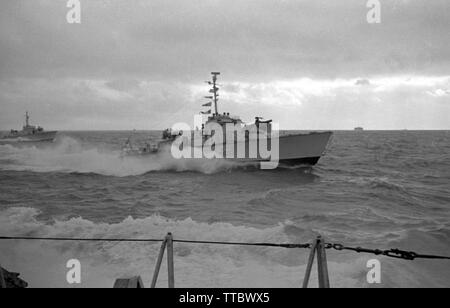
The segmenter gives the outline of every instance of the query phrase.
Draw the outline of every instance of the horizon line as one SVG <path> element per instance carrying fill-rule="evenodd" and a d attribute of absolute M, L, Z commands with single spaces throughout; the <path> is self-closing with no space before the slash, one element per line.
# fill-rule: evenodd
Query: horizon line
<path fill-rule="evenodd" d="M 333 129 L 327 128 L 320 129 L 290 128 L 285 129 L 280 129 L 280 131 L 356 131 L 360 132 L 369 131 L 450 131 L 450 128 L 432 128 L 418 129 L 410 128 L 412 129 L 407 128 L 403 129 L 391 129 L 387 128 L 383 129 L 364 129 L 360 131 L 353 129 L 355 128 L 341 129 Z M 118 132 L 125 131 L 123 132 L 135 131 L 163 131 L 167 128 L 162 129 L 158 128 L 159 129 L 65 129 L 59 130 L 55 129 L 45 130 L 47 131 L 68 132 Z M 12 129 L 0 129 L 0 132 L 8 132 Z"/>

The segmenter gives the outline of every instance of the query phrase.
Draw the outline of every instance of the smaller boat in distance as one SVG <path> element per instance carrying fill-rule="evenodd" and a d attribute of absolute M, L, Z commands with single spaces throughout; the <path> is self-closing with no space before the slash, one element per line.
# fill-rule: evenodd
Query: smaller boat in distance
<path fill-rule="evenodd" d="M 0 143 L 17 142 L 50 142 L 54 141 L 55 137 L 56 137 L 57 131 L 45 131 L 42 127 L 38 126 L 34 126 L 29 124 L 29 115 L 26 111 L 25 118 L 25 124 L 21 131 L 15 130 L 12 129 L 9 133 L 5 135 L 0 138 Z"/>
<path fill-rule="evenodd" d="M 362 131 L 365 129 L 362 127 L 357 127 L 353 129 L 356 131 Z"/>

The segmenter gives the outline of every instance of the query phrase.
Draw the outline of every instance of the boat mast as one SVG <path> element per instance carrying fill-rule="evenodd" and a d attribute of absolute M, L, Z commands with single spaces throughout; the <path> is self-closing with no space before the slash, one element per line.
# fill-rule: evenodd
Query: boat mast
<path fill-rule="evenodd" d="M 26 116 L 25 114 L 26 122 L 26 127 L 30 126 L 29 125 L 29 115 L 27 110 L 26 112 Z"/>
<path fill-rule="evenodd" d="M 219 88 L 216 86 L 217 76 L 220 75 L 220 72 L 214 72 L 210 73 L 214 76 L 212 77 L 213 83 L 212 81 L 213 88 L 209 91 L 213 93 L 214 97 L 213 96 L 215 111 L 215 115 L 218 115 L 218 106 L 217 108 L 218 96 L 219 96 L 217 92 L 218 92 Z"/>

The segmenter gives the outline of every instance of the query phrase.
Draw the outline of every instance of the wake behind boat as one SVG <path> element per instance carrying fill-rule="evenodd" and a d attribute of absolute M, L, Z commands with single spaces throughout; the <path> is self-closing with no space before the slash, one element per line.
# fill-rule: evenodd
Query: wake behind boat
<path fill-rule="evenodd" d="M 192 154 L 189 158 L 198 157 L 194 154 L 212 145 L 208 142 L 217 132 L 209 128 L 213 126 L 222 128 L 222 143 L 215 143 L 213 147 L 215 152 L 220 154 L 220 159 L 224 159 L 243 162 L 265 162 L 270 160 L 249 149 L 255 143 L 259 148 L 261 136 L 267 139 L 268 148 L 277 141 L 279 147 L 278 160 L 282 165 L 305 165 L 310 166 L 315 165 L 324 154 L 333 134 L 329 131 L 322 132 L 298 133 L 272 137 L 272 120 L 265 121 L 260 117 L 255 117 L 255 122 L 247 125 L 238 117 L 225 113 L 218 113 L 219 89 L 217 81 L 218 72 L 212 72 L 212 81 L 206 82 L 213 87 L 208 91 L 212 95 L 204 97 L 211 100 L 201 106 L 214 108 L 214 114 L 210 109 L 200 114 L 208 115 L 207 121 L 202 126 L 201 130 L 197 127 L 189 132 L 167 130 L 163 131 L 162 141 L 156 144 L 148 143 L 143 147 L 134 147 L 129 137 L 121 155 L 154 155 L 169 147 L 175 142 L 182 148 L 187 144 L 191 145 Z M 244 137 L 240 140 L 232 138 L 234 144 L 232 154 L 226 151 L 229 147 L 227 136 L 227 125 L 231 125 L 234 130 L 231 134 L 237 134 L 242 133 Z M 237 155 L 240 147 L 242 156 Z M 249 130 L 255 132 L 253 135 L 249 134 Z M 195 140 L 202 140 L 196 143 Z"/>
<path fill-rule="evenodd" d="M 45 131 L 42 127 L 38 126 L 34 126 L 29 124 L 29 115 L 26 111 L 25 118 L 25 124 L 21 131 L 11 130 L 8 134 L 1 137 L 0 139 L 0 143 L 33 142 L 50 142 L 54 141 L 55 137 L 56 137 L 57 131 Z"/>

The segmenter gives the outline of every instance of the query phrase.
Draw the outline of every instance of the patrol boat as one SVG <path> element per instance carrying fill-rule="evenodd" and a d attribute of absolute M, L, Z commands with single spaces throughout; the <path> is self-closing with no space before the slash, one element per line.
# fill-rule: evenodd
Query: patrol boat
<path fill-rule="evenodd" d="M 55 137 L 56 137 L 57 131 L 45 131 L 42 127 L 38 126 L 34 126 L 29 124 L 29 120 L 30 118 L 28 112 L 26 112 L 25 117 L 25 124 L 21 131 L 16 130 L 12 130 L 6 135 L 0 138 L 0 143 L 19 142 L 50 142 L 54 141 Z"/>
<path fill-rule="evenodd" d="M 145 147 L 133 148 L 128 140 L 123 152 L 124 155 L 153 155 L 167 149 L 175 143 L 181 149 L 188 144 L 191 149 L 190 159 L 198 158 L 195 153 L 207 147 L 211 149 L 211 144 L 206 142 L 217 132 L 210 129 L 211 125 L 222 127 L 222 144 L 215 143 L 212 147 L 215 152 L 220 154 L 220 159 L 244 162 L 262 162 L 271 160 L 272 158 L 262 157 L 259 146 L 262 137 L 267 139 L 267 148 L 271 148 L 278 141 L 278 162 L 282 165 L 305 165 L 310 166 L 315 165 L 324 154 L 333 135 L 332 131 L 303 133 L 289 133 L 281 135 L 276 134 L 274 138 L 272 131 L 272 120 L 265 120 L 261 117 L 255 117 L 255 123 L 245 124 L 239 117 L 233 116 L 228 113 L 219 113 L 218 109 L 219 95 L 219 87 L 217 83 L 217 78 L 220 72 L 212 72 L 212 81 L 206 81 L 211 87 L 209 96 L 204 97 L 210 100 L 201 106 L 211 108 L 200 113 L 208 116 L 207 121 L 193 131 L 187 132 L 173 131 L 167 128 L 163 133 L 162 140 L 157 144 L 148 143 Z M 231 125 L 235 130 L 233 134 L 243 133 L 243 139 L 233 138 L 233 150 L 231 154 L 226 152 L 229 148 L 226 135 L 227 125 Z M 256 152 L 249 149 L 252 144 L 257 146 Z M 249 131 L 256 132 L 253 136 Z M 241 148 L 240 157 L 238 148 Z M 211 111 L 214 104 L 214 112 Z"/>

